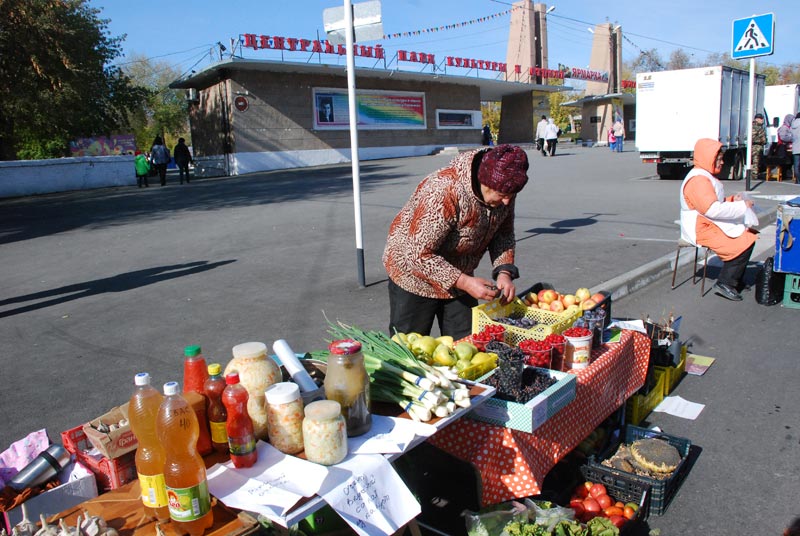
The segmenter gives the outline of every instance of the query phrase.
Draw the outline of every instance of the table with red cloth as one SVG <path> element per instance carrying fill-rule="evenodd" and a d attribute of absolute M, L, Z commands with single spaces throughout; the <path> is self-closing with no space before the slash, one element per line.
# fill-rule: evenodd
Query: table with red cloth
<path fill-rule="evenodd" d="M 586 369 L 577 371 L 576 398 L 531 434 L 470 419 L 461 419 L 439 431 L 428 440 L 431 444 L 474 465 L 480 474 L 482 483 L 482 502 L 484 506 L 538 494 L 544 477 L 557 462 L 570 452 L 644 384 L 649 360 L 650 340 L 646 335 L 633 331 L 623 330 L 618 341 L 593 350 L 591 363 Z"/>

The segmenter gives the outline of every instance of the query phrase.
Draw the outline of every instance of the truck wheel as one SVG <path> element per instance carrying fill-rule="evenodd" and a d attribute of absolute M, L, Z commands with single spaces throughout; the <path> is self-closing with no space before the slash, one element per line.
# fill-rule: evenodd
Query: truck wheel
<path fill-rule="evenodd" d="M 743 179 L 743 160 L 742 153 L 739 151 L 726 153 L 723 163 L 723 167 L 721 176 L 729 180 L 737 181 Z"/>

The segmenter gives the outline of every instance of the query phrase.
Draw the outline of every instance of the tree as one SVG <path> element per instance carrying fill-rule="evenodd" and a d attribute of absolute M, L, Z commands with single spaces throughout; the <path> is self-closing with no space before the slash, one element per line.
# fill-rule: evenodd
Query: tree
<path fill-rule="evenodd" d="M 130 78 L 133 85 L 146 91 L 147 97 L 139 108 L 132 113 L 131 126 L 135 136 L 137 147 L 144 148 L 150 147 L 156 134 L 162 136 L 169 147 L 173 146 L 179 137 L 187 138 L 187 144 L 191 145 L 190 139 L 187 103 L 182 90 L 169 89 L 168 84 L 180 77 L 180 72 L 173 66 L 165 62 L 153 62 L 142 55 L 130 55 L 130 60 L 123 69 L 126 75 Z"/>
<path fill-rule="evenodd" d="M 676 49 L 670 54 L 670 58 L 665 69 L 670 70 L 686 69 L 694 67 L 693 66 L 691 59 L 682 49 Z"/>
<path fill-rule="evenodd" d="M 638 73 L 661 71 L 665 70 L 664 63 L 656 49 L 651 49 L 649 50 L 641 50 L 637 57 L 628 64 L 628 68 L 634 76 Z"/>
<path fill-rule="evenodd" d="M 484 125 L 488 124 L 494 134 L 499 133 L 501 110 L 501 106 L 500 102 L 489 101 L 481 103 L 482 120 Z"/>
<path fill-rule="evenodd" d="M 107 27 L 108 21 L 98 19 L 99 10 L 89 7 L 87 0 L 1 0 L 0 5 L 0 138 L 0 159 L 55 157 L 65 156 L 70 138 L 113 133 L 128 124 L 128 109 L 135 108 L 144 96 L 144 91 L 131 86 L 127 77 L 109 62 L 121 54 L 122 37 L 110 37 Z"/>

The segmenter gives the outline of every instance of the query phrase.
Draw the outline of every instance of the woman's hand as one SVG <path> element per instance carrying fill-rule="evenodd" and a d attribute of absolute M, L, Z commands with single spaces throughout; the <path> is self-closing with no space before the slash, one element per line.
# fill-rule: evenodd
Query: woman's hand
<path fill-rule="evenodd" d="M 500 272 L 497 277 L 497 287 L 500 293 L 501 303 L 506 304 L 512 301 L 516 295 L 516 288 L 509 274 L 505 272 Z"/>
<path fill-rule="evenodd" d="M 462 273 L 456 282 L 456 288 L 465 292 L 477 299 L 489 301 L 494 299 L 498 296 L 499 288 L 492 281 L 477 277 L 470 276 Z"/>

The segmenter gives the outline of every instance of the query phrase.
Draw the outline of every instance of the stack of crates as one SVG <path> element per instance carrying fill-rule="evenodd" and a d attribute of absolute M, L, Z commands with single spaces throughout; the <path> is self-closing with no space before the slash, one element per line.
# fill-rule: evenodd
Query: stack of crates
<path fill-rule="evenodd" d="M 800 196 L 777 206 L 775 261 L 774 268 L 776 272 L 781 272 L 786 274 L 782 307 L 800 309 Z"/>

